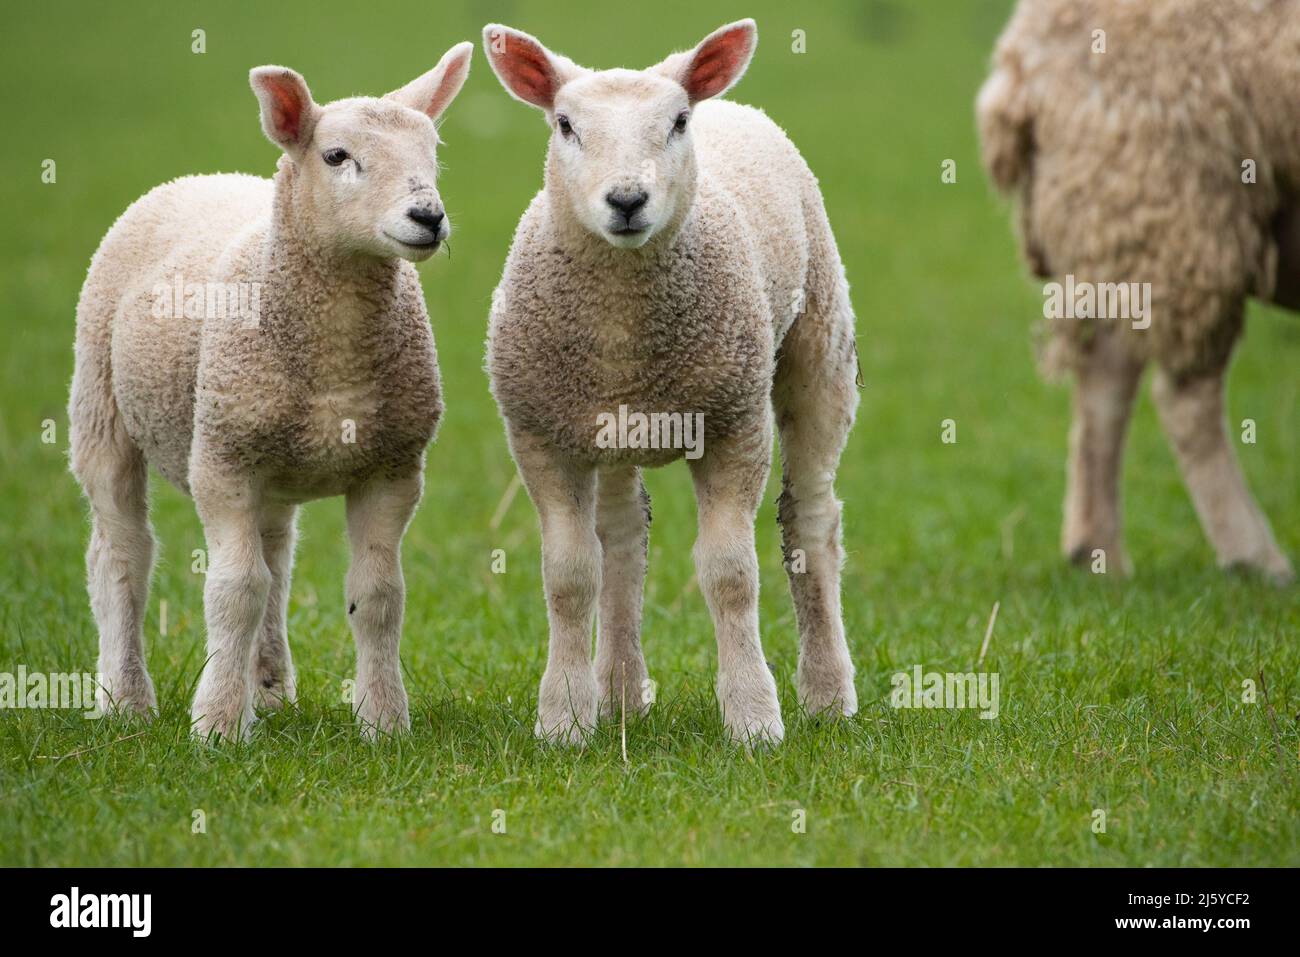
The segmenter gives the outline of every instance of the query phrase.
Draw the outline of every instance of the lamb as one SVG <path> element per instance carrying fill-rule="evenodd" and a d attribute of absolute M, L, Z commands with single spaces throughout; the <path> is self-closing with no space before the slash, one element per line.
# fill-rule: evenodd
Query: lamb
<path fill-rule="evenodd" d="M 1063 552 L 1078 564 L 1109 554 L 1111 567 L 1130 567 L 1122 548 L 1119 480 L 1127 423 L 1145 364 L 1156 364 L 1153 397 L 1200 520 L 1222 566 L 1248 568 L 1283 583 L 1293 578 L 1291 567 L 1245 483 L 1229 437 L 1224 404 L 1225 376 L 1249 295 L 1295 310 L 1300 304 L 1300 1 L 1283 0 L 1022 0 L 1000 39 L 976 108 L 984 162 L 996 187 L 1018 199 L 1021 245 L 1035 275 L 1086 283 L 1150 283 L 1150 313 L 1140 321 L 1049 316 L 1044 364 L 1051 371 L 1073 372 L 1076 382 L 1062 537 Z"/>
<path fill-rule="evenodd" d="M 93 525 L 87 560 L 91 603 L 100 634 L 101 707 L 149 715 L 157 700 L 145 662 L 142 635 L 153 551 L 146 487 L 148 463 L 195 501 L 209 547 L 204 598 L 208 655 L 192 706 L 193 732 L 200 737 L 247 738 L 257 706 L 274 708 L 296 699 L 296 681 L 286 634 L 287 599 L 299 503 L 344 494 L 352 556 L 344 593 L 358 652 L 354 710 L 367 736 L 405 729 L 410 718 L 397 655 L 405 600 L 399 542 L 422 494 L 425 448 L 433 439 L 443 409 L 434 342 L 414 262 L 429 259 L 451 232 L 436 185 L 436 120 L 462 88 L 473 46 L 461 42 L 428 72 L 382 99 L 357 97 L 317 106 L 300 74 L 279 66 L 256 67 L 250 75 L 266 136 L 283 150 L 273 181 L 244 175 L 187 176 L 156 188 L 130 206 L 105 236 L 92 261 L 78 304 L 75 369 L 70 398 L 71 466 L 89 501 Z"/>
<path fill-rule="evenodd" d="M 549 659 L 541 681 L 535 734 L 547 742 L 580 745 L 600 717 L 646 712 L 654 698 L 639 638 L 650 507 L 640 471 L 682 458 L 683 451 L 634 433 L 621 442 L 601 441 L 610 421 L 670 414 L 677 433 L 703 416 L 703 446 L 687 456 L 698 500 L 697 577 L 715 626 L 719 655 L 717 693 L 728 738 L 750 745 L 775 745 L 784 735 L 776 685 L 761 649 L 758 626 L 758 571 L 753 525 L 770 467 L 774 410 L 781 441 L 784 486 L 778 509 L 801 642 L 797 680 L 800 701 L 813 713 L 852 715 L 858 706 L 840 608 L 840 507 L 831 485 L 857 406 L 854 322 L 847 284 L 816 179 L 786 135 L 758 109 L 714 100 L 741 78 L 756 47 L 756 25 L 745 19 L 718 29 L 695 47 L 646 70 L 588 70 L 550 51 L 529 35 L 494 23 L 484 29 L 485 51 L 498 78 L 512 96 L 543 111 L 551 130 L 544 184 L 521 219 L 491 309 L 487 364 L 515 463 L 540 518 L 544 586 L 550 629 Z M 591 659 L 592 617 L 599 608 L 594 668 Z"/>

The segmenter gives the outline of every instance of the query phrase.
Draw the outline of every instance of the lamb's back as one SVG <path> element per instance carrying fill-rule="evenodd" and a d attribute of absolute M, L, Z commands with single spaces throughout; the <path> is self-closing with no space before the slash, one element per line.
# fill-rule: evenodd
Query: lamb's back
<path fill-rule="evenodd" d="M 1277 251 L 1270 231 L 1279 206 L 1300 181 L 1300 0 L 1022 0 L 996 47 L 992 75 L 980 95 L 978 109 L 986 163 L 997 185 L 1017 196 L 1024 251 L 1036 276 L 1151 283 L 1151 329 L 1120 327 L 1131 351 L 1185 375 L 1218 363 L 1236 335 L 1244 296 L 1266 294 L 1274 284 Z M 1093 323 L 1057 323 L 1048 366 L 1072 365 L 1087 343 Z"/>
<path fill-rule="evenodd" d="M 1141 4 L 1106 0 L 1026 0 L 1018 8 L 995 52 L 994 67 L 1005 80 L 987 109 L 1015 109 L 1023 141 L 1034 152 L 1019 172 L 1026 236 L 1037 271 L 1046 275 L 1086 267 L 1116 275 L 1159 280 L 1195 272 L 1201 285 L 1227 291 L 1257 282 L 1264 263 L 1260 226 L 1276 204 L 1277 174 L 1288 163 L 1275 118 L 1300 116 L 1295 109 L 1260 110 L 1265 91 L 1282 86 L 1300 94 L 1300 3 L 1295 0 L 1150 0 Z M 1241 164 L 1249 158 L 1258 165 L 1258 182 L 1243 189 Z M 1264 54 L 1289 33 L 1295 52 L 1290 58 Z"/>
<path fill-rule="evenodd" d="M 78 308 L 78 351 L 109 357 L 113 395 L 128 434 L 170 481 L 185 489 L 200 339 L 205 319 L 186 318 L 184 299 L 175 295 L 178 285 L 226 282 L 227 251 L 269 216 L 273 186 L 269 180 L 238 174 L 183 177 L 155 188 L 131 205 L 111 228 L 93 258 Z"/>
<path fill-rule="evenodd" d="M 792 141 L 774 121 L 758 108 L 723 100 L 708 100 L 696 106 L 692 122 L 701 179 L 712 184 L 735 203 L 754 247 L 774 319 L 775 340 L 779 343 L 798 310 L 799 298 L 807 283 L 810 250 L 829 230 L 816 178 Z"/>

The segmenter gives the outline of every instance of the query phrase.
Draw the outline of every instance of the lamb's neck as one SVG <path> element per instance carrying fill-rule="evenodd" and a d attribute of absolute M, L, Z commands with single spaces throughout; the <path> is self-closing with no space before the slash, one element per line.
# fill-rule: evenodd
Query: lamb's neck
<path fill-rule="evenodd" d="M 389 316 L 398 286 L 401 264 L 396 258 L 381 258 L 340 250 L 321 241 L 298 213 L 291 172 L 282 167 L 276 178 L 275 201 L 264 247 L 262 272 L 266 279 L 261 324 L 269 337 L 294 349 L 313 351 L 317 346 L 336 349 L 349 340 L 368 337 Z"/>

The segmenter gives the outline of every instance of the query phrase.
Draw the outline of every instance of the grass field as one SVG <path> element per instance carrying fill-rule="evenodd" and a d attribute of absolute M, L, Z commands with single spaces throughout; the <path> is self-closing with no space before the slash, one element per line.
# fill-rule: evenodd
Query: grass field
<path fill-rule="evenodd" d="M 340 690 L 354 663 L 341 595 L 347 556 L 338 499 L 304 509 L 289 621 L 301 692 L 297 710 L 268 718 L 248 745 L 202 748 L 187 738 L 189 698 L 203 660 L 202 577 L 191 572 L 191 552 L 204 544 L 191 502 L 158 479 L 153 498 L 159 553 L 147 634 L 163 713 L 151 726 L 46 709 L 0 712 L 0 864 L 206 864 L 1183 865 L 1300 864 L 1300 593 L 1218 573 L 1145 397 L 1134 424 L 1125 479 L 1128 543 L 1137 571 L 1129 581 L 1068 569 L 1056 556 L 1069 395 L 1035 374 L 1030 331 L 1043 300 L 1021 271 L 1005 208 L 992 197 L 978 165 L 971 105 L 1009 1 L 869 2 L 446 3 L 135 5 L 48 0 L 6 20 L 0 66 L 10 96 L 1 181 L 0 304 L 6 347 L 0 351 L 0 671 L 94 671 L 97 641 L 83 581 L 84 508 L 65 461 L 75 298 L 94 247 L 120 210 L 153 185 L 181 174 L 239 170 L 270 175 L 277 155 L 261 134 L 245 73 L 254 64 L 282 62 L 303 72 L 319 100 L 396 88 L 493 19 L 516 25 L 591 66 L 647 65 L 729 20 L 754 15 L 763 40 L 735 99 L 760 105 L 790 133 L 820 177 L 853 289 L 865 386 L 860 416 L 837 482 L 846 507 L 845 613 L 863 707 L 856 719 L 829 725 L 799 715 L 792 688 L 797 643 L 770 492 L 759 522 L 762 636 L 782 693 L 788 736 L 779 751 L 751 755 L 724 744 L 712 691 L 716 656 L 709 615 L 691 583 L 694 504 L 683 465 L 649 475 L 654 510 L 644 640 L 659 699 L 649 718 L 627 725 L 625 761 L 617 728 L 604 728 L 581 754 L 538 747 L 530 733 L 546 646 L 536 521 L 523 495 L 489 527 L 514 472 L 481 366 L 488 303 L 518 217 L 540 182 L 546 126 L 501 90 L 480 54 L 443 128 L 441 192 L 456 223 L 453 254 L 421 267 L 444 375 L 448 414 L 429 459 L 427 495 L 406 542 L 407 620 L 403 656 L 414 721 L 410 735 L 373 746 L 360 740 Z M 1258 444 L 1240 446 L 1244 465 L 1286 551 L 1300 557 L 1300 319 L 1255 307 L 1231 378 L 1230 417 L 1257 420 Z M 1001 675 L 1001 715 L 889 707 L 890 675 L 905 670 L 970 671 L 995 600 L 1001 607 L 983 668 Z M 1243 681 L 1264 673 L 1269 698 L 1243 703 Z M 956 420 L 957 443 L 940 442 L 941 420 Z M 957 183 L 940 183 L 943 160 L 957 161 Z M 507 573 L 490 572 L 494 548 L 506 550 Z M 806 30 L 807 53 L 791 52 L 791 31 Z M 206 30 L 206 53 L 191 53 L 192 30 Z M 44 160 L 56 160 L 57 182 L 41 182 Z"/>

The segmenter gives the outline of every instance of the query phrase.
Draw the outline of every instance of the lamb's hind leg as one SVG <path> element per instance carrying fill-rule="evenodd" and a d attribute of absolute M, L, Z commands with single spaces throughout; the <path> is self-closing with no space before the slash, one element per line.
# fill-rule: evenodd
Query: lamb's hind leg
<path fill-rule="evenodd" d="M 296 700 L 296 679 L 287 636 L 288 597 L 296 535 L 296 508 L 292 506 L 267 507 L 263 514 L 261 524 L 261 538 L 264 559 L 271 574 L 271 584 L 264 618 L 254 654 L 254 689 L 256 707 L 274 710 Z"/>
<path fill-rule="evenodd" d="M 74 405 L 72 439 L 72 467 L 88 498 L 92 513 L 92 531 L 86 559 L 91 606 L 99 632 L 99 708 L 148 714 L 156 709 L 155 691 L 146 666 L 142 633 L 148 594 L 154 543 L 148 519 L 146 466 L 143 456 L 121 429 L 114 411 L 91 422 L 79 422 L 74 389 Z"/>
<path fill-rule="evenodd" d="M 810 311 L 796 322 L 782 345 L 772 396 L 780 435 L 783 487 L 778 503 L 784 558 L 801 638 L 797 682 L 800 700 L 810 713 L 828 712 L 852 716 L 857 709 L 853 667 L 843 628 L 840 594 L 841 544 L 841 505 L 834 495 L 833 480 L 854 418 L 858 399 L 851 313 L 845 303 L 827 315 Z"/>
<path fill-rule="evenodd" d="M 1171 443 L 1200 521 L 1216 552 L 1220 567 L 1244 567 L 1259 571 L 1281 583 L 1293 580 L 1292 567 L 1277 545 L 1267 520 L 1248 489 L 1229 438 L 1223 399 L 1226 357 L 1222 367 L 1208 374 L 1184 378 L 1177 377 L 1162 369 L 1156 375 L 1153 392 L 1163 426 Z"/>
<path fill-rule="evenodd" d="M 629 712 L 645 714 L 653 701 L 640 639 L 650 516 L 649 500 L 638 468 L 628 467 L 600 472 L 598 481 L 597 504 L 597 531 L 602 551 L 602 581 L 599 602 L 595 667 L 602 717 L 617 717 L 625 706 Z"/>

